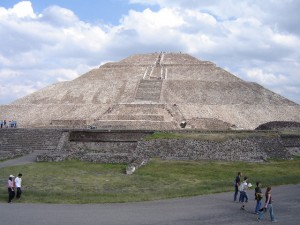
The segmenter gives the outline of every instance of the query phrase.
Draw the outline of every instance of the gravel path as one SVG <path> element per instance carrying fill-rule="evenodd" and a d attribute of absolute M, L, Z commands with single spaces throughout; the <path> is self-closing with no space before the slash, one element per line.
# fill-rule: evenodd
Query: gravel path
<path fill-rule="evenodd" d="M 84 205 L 24 204 L 20 202 L 15 202 L 11 204 L 5 203 L 0 203 L 0 225 L 23 225 L 27 224 L 34 225 L 115 225 L 208 225 L 234 225 L 271 224 L 269 215 L 265 214 L 265 220 L 258 223 L 256 219 L 257 217 L 253 212 L 255 204 L 253 189 L 248 192 L 250 202 L 246 205 L 247 211 L 242 211 L 239 204 L 232 202 L 232 193 L 224 193 L 197 197 L 138 203 L 114 204 L 88 204 Z M 299 225 L 300 211 L 300 185 L 289 185 L 285 186 L 274 187 L 272 192 L 274 212 L 279 224 L 290 225 Z M 26 195 L 26 190 L 23 194 Z"/>

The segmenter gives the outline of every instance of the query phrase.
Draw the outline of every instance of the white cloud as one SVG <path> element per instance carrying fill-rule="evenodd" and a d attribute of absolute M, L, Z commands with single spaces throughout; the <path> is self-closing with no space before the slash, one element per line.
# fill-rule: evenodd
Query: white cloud
<path fill-rule="evenodd" d="M 257 82 L 300 103 L 300 81 L 299 77 L 300 65 L 300 29 L 295 26 L 296 22 L 300 20 L 298 11 L 293 9 L 300 5 L 296 0 L 270 0 L 266 1 L 254 0 L 237 1 L 233 0 L 224 1 L 216 0 L 211 1 L 161 0 L 130 0 L 131 3 L 145 4 L 144 10 L 140 11 L 131 10 L 120 18 L 120 23 L 115 26 L 104 24 L 94 24 L 83 22 L 73 11 L 57 6 L 52 6 L 43 10 L 40 14 L 36 13 L 29 1 L 20 2 L 10 9 L 0 8 L 0 33 L 1 37 L 0 54 L 0 80 L 5 84 L 0 87 L 0 104 L 6 103 L 40 88 L 55 82 L 73 79 L 92 68 L 101 64 L 105 61 L 119 60 L 132 54 L 148 52 L 165 51 L 181 51 L 189 53 L 203 60 L 210 60 L 229 70 L 243 79 Z M 146 8 L 150 4 L 160 5 L 160 9 L 155 11 Z M 10 95 L 5 94 L 11 87 L 13 83 L 16 88 Z M 290 22 L 287 18 L 292 18 Z"/>
<path fill-rule="evenodd" d="M 0 18 L 7 17 L 11 17 L 24 18 L 28 17 L 29 18 L 35 18 L 36 16 L 36 15 L 33 10 L 32 5 L 30 1 L 22 1 L 17 4 L 12 8 L 8 10 L 6 10 L 2 8 L 0 8 Z"/>
<path fill-rule="evenodd" d="M 287 81 L 287 77 L 281 74 L 277 75 L 276 75 L 272 73 L 266 72 L 259 68 L 249 68 L 251 69 L 246 69 L 245 72 L 249 80 L 255 81 L 264 85 L 273 84 L 271 85 L 278 84 L 282 84 L 282 83 Z"/>
<path fill-rule="evenodd" d="M 52 6 L 50 7 L 45 9 L 41 15 L 40 15 L 43 20 L 53 25 L 60 27 L 73 26 L 75 22 L 76 23 L 80 22 L 79 18 L 70 10 L 56 6 Z"/>

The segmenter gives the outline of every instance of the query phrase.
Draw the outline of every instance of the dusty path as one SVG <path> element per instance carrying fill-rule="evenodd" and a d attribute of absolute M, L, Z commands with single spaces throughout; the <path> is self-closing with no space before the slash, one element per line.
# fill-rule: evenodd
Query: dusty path
<path fill-rule="evenodd" d="M 201 225 L 234 225 L 271 224 L 269 215 L 265 214 L 265 220 L 259 223 L 256 220 L 257 216 L 252 213 L 254 208 L 253 189 L 248 193 L 250 201 L 246 207 L 249 211 L 241 211 L 238 203 L 232 202 L 232 193 L 226 193 L 188 198 L 158 201 L 137 203 L 117 204 L 68 205 L 41 204 L 3 203 L 0 204 L 0 225 L 23 225 L 27 224 L 34 225 L 115 225 Z M 274 202 L 273 206 L 275 214 L 278 220 L 277 224 L 292 225 L 298 225 L 300 216 L 300 185 L 290 185 L 286 186 L 274 187 L 272 194 Z"/>
<path fill-rule="evenodd" d="M 8 160 L 1 162 L 0 163 L 0 168 L 2 168 L 10 166 L 24 165 L 25 164 L 34 163 L 36 160 L 37 155 L 43 153 L 42 151 L 36 151 L 26 155 L 13 159 Z"/>

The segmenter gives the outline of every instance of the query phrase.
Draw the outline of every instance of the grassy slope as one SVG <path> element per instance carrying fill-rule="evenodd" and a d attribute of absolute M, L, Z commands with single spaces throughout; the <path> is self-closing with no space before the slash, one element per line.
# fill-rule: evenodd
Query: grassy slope
<path fill-rule="evenodd" d="M 124 173 L 127 165 L 94 164 L 85 162 L 71 161 L 56 163 L 39 163 L 23 166 L 12 167 L 1 169 L 0 174 L 0 182 L 1 186 L 0 197 L 0 201 L 6 201 L 7 195 L 6 183 L 9 174 L 14 174 L 23 173 L 23 187 L 24 192 L 22 202 L 66 203 L 96 203 L 119 202 L 142 201 L 178 197 L 199 195 L 219 192 L 232 191 L 232 182 L 237 172 L 242 171 L 245 175 L 249 177 L 249 181 L 254 184 L 256 180 L 261 180 L 264 186 L 270 185 L 291 184 L 300 183 L 300 158 L 290 161 L 274 161 L 267 163 L 217 162 L 213 161 L 186 162 L 153 160 L 147 166 L 140 168 L 133 176 L 126 176 Z"/>

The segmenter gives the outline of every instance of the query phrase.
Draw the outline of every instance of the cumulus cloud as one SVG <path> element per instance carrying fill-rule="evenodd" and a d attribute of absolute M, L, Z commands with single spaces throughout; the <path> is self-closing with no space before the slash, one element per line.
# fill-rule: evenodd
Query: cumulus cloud
<path fill-rule="evenodd" d="M 4 84 L 0 86 L 0 104 L 8 103 L 12 100 L 25 95 L 52 83 L 67 80 L 71 80 L 106 61 L 119 60 L 132 54 L 149 52 L 166 51 L 186 52 L 204 60 L 210 60 L 225 68 L 245 80 L 257 82 L 291 99 L 300 103 L 299 61 L 300 53 L 300 35 L 297 23 L 300 19 L 296 9 L 299 9 L 299 1 L 293 0 L 270 0 L 266 1 L 254 0 L 237 1 L 233 0 L 224 1 L 218 0 L 209 1 L 163 0 L 129 0 L 130 3 L 144 4 L 144 9 L 139 11 L 131 10 L 120 18 L 120 23 L 114 26 L 107 24 L 91 23 L 83 22 L 73 11 L 57 6 L 52 6 L 45 9 L 40 13 L 35 12 L 30 1 L 23 1 L 8 9 L 0 7 L 0 33 L 1 37 L 0 54 L 0 78 Z M 146 7 L 152 4 L 159 5 L 159 10 L 152 10 Z M 14 90 L 6 94 L 13 86 Z"/>
<path fill-rule="evenodd" d="M 3 17 L 10 17 L 14 18 L 15 17 L 20 18 L 24 18 L 28 17 L 31 18 L 37 17 L 36 16 L 33 10 L 31 2 L 27 1 L 23 1 L 15 5 L 13 8 L 6 10 L 3 8 L 0 9 L 0 18 Z"/>
<path fill-rule="evenodd" d="M 280 84 L 287 81 L 287 77 L 281 74 L 277 75 L 276 77 L 276 75 L 272 73 L 266 72 L 259 68 L 251 68 L 247 70 L 244 71 L 249 79 L 255 81 L 264 85 L 266 85 L 270 83 L 275 84 Z"/>
<path fill-rule="evenodd" d="M 8 103 L 12 100 L 23 96 L 55 82 L 73 79 L 90 69 L 100 64 L 101 60 L 106 60 L 105 55 L 101 56 L 101 52 L 104 48 L 109 37 L 101 27 L 82 22 L 78 18 L 72 11 L 57 6 L 53 6 L 46 9 L 40 14 L 35 14 L 30 1 L 25 1 L 17 4 L 11 9 L 0 8 L 0 33 L 1 37 L 0 54 L 0 78 L 1 82 L 0 91 L 1 95 L 0 104 Z"/>

